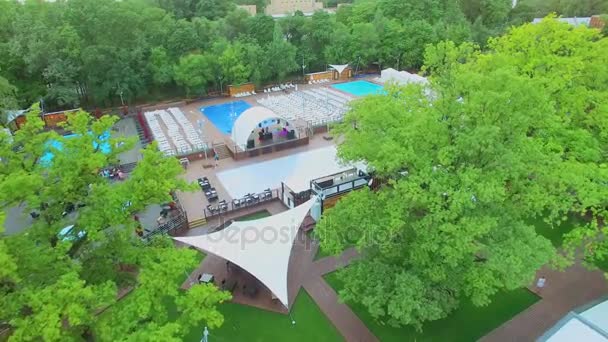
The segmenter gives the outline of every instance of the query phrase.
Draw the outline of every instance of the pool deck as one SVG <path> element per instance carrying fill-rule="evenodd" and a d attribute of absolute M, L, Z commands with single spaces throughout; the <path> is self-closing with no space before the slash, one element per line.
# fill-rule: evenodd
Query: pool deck
<path fill-rule="evenodd" d="M 218 194 L 219 200 L 225 200 L 231 202 L 232 198 L 217 177 L 217 173 L 228 170 L 252 164 L 270 160 L 290 155 L 333 145 L 334 142 L 323 139 L 322 135 L 319 134 L 312 137 L 308 145 L 251 158 L 238 161 L 231 159 L 220 159 L 218 168 L 203 168 L 203 165 L 213 163 L 210 155 L 208 161 L 203 160 L 191 162 L 185 173 L 182 177 L 189 182 L 195 182 L 198 178 L 207 177 L 212 186 L 216 188 Z M 187 213 L 189 222 L 192 222 L 204 218 L 204 209 L 209 203 L 201 190 L 196 190 L 191 192 L 177 192 L 177 195 L 184 209 Z"/>
<path fill-rule="evenodd" d="M 311 137 L 308 145 L 238 161 L 229 158 L 220 160 L 218 168 L 203 168 L 203 165 L 213 164 L 212 156 L 208 155 L 208 160 L 192 161 L 183 177 L 186 181 L 195 182 L 198 178 L 207 177 L 218 193 L 219 200 L 233 201 L 231 197 L 215 174 L 223 171 L 290 155 L 311 150 L 334 145 L 334 141 L 323 140 L 323 134 L 318 134 Z M 244 101 L 253 106 L 259 106 L 257 99 L 268 97 L 269 93 L 259 93 L 248 97 L 232 98 L 225 97 L 193 102 L 180 108 L 186 117 L 197 127 L 197 120 L 204 119 L 205 123 L 203 127 L 203 140 L 211 146 L 218 144 L 231 144 L 231 138 L 213 125 L 211 121 L 199 110 L 203 107 L 228 103 L 234 101 Z M 188 216 L 188 220 L 192 222 L 204 218 L 204 209 L 209 204 L 201 190 L 190 192 L 177 192 L 178 197 Z M 341 81 L 317 85 L 298 85 L 298 91 L 308 90 L 308 89 L 329 87 L 334 84 L 345 83 Z M 374 84 L 373 77 L 351 80 L 354 81 L 367 81 Z M 282 95 L 282 91 L 275 94 Z M 354 96 L 345 92 L 346 95 Z"/>
<path fill-rule="evenodd" d="M 180 107 L 186 117 L 197 127 L 197 120 L 204 119 L 205 123 L 203 129 L 203 140 L 209 143 L 210 145 L 222 143 L 231 143 L 230 136 L 224 133 L 213 125 L 213 123 L 201 112 L 200 108 L 216 105 L 229 103 L 235 101 L 243 101 L 252 106 L 262 106 L 256 102 L 258 99 L 265 98 L 269 96 L 283 95 L 285 93 L 279 92 L 267 94 L 262 92 L 252 96 L 237 98 L 224 97 L 194 102 L 184 106 Z M 309 89 L 330 87 L 335 84 L 348 83 L 343 81 L 338 81 L 319 85 L 314 85 L 302 84 L 298 85 L 298 91 L 309 90 Z M 357 81 L 367 81 L 378 85 L 380 84 L 374 82 L 375 77 L 366 77 L 368 78 L 354 79 L 348 82 Z M 350 97 L 357 98 L 346 92 L 342 92 Z M 338 89 L 332 88 L 338 91 Z"/>

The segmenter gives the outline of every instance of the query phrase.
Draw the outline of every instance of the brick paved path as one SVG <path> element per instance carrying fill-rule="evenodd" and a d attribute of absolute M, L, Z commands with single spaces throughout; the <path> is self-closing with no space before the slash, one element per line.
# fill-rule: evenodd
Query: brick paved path
<path fill-rule="evenodd" d="M 590 271 L 578 263 L 561 272 L 544 267 L 537 272 L 537 277 L 544 276 L 546 280 L 546 285 L 540 293 L 541 300 L 482 338 L 479 342 L 507 342 L 534 341 L 570 311 L 608 294 L 608 287 L 606 279 L 601 271 Z M 534 292 L 534 283 L 528 288 Z"/>
<path fill-rule="evenodd" d="M 330 273 L 348 265 L 358 254 L 354 248 L 350 248 L 337 257 L 332 256 L 313 261 L 318 249 L 318 242 L 312 240 L 307 236 L 303 234 L 302 239 L 304 245 L 308 246 L 309 256 L 305 264 L 308 265 L 302 268 L 306 270 L 300 277 L 301 285 L 316 303 L 322 311 L 338 330 L 347 342 L 374 342 L 378 340 L 367 327 L 346 304 L 338 302 L 338 296 L 334 289 L 323 279 L 323 275 Z M 294 247 L 294 252 L 299 249 L 296 243 Z"/>

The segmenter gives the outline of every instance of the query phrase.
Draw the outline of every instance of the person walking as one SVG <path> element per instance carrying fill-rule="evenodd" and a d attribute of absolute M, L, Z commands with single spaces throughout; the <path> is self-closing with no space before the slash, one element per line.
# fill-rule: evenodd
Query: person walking
<path fill-rule="evenodd" d="M 219 155 L 216 150 L 214 150 L 214 155 L 215 167 L 216 169 L 219 165 Z"/>
<path fill-rule="evenodd" d="M 546 278 L 543 276 L 542 276 L 537 280 L 536 287 L 536 293 L 540 295 L 541 290 L 544 288 L 546 282 Z"/>

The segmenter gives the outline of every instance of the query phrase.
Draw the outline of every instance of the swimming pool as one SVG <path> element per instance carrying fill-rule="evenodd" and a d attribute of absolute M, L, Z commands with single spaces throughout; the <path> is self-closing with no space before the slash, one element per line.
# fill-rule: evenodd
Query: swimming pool
<path fill-rule="evenodd" d="M 110 137 L 109 131 L 99 137 L 102 141 L 101 146 L 99 146 L 100 150 L 103 154 L 108 154 L 112 151 L 109 142 L 107 141 Z M 63 144 L 58 141 L 52 140 L 47 143 L 47 146 L 52 149 L 59 151 L 63 151 Z M 48 150 L 40 159 L 41 164 L 48 164 L 54 157 L 54 153 Z M 78 134 L 70 134 L 62 137 L 68 139 L 74 138 Z M 93 142 L 93 147 L 97 149 L 98 145 L 96 142 Z"/>
<path fill-rule="evenodd" d="M 241 100 L 222 104 L 209 106 L 201 108 L 200 110 L 219 130 L 225 134 L 230 134 L 232 129 L 233 121 L 237 119 L 243 112 L 251 107 L 247 102 Z"/>
<path fill-rule="evenodd" d="M 384 90 L 383 86 L 373 83 L 366 81 L 357 81 L 332 85 L 332 87 L 338 90 L 351 94 L 355 96 L 364 96 L 374 94 L 387 94 Z"/>

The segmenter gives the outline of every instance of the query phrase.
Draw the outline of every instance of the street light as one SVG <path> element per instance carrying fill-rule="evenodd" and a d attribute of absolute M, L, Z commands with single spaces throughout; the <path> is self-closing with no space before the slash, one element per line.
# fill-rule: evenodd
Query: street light
<path fill-rule="evenodd" d="M 223 95 L 223 77 L 222 75 L 218 75 L 217 78 L 220 85 L 220 95 Z"/>

